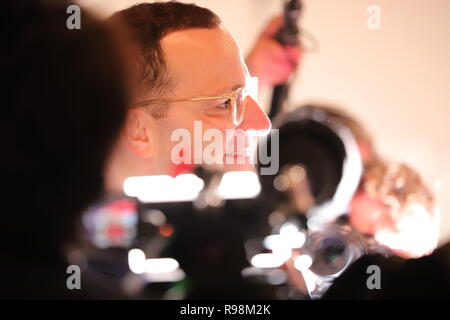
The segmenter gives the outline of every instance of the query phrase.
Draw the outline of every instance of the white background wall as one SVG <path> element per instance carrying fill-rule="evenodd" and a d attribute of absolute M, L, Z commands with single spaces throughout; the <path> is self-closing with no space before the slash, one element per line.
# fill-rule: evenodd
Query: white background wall
<path fill-rule="evenodd" d="M 320 46 L 318 51 L 305 54 L 301 70 L 291 90 L 292 107 L 308 102 L 328 102 L 340 105 L 358 118 L 373 134 L 377 145 L 382 154 L 393 160 L 403 161 L 418 169 L 429 184 L 441 184 L 438 198 L 442 211 L 442 241 L 450 239 L 450 33 L 450 0 L 303 0 L 304 7 L 301 25 L 316 37 Z M 182 2 L 193 2 L 211 9 L 221 17 L 225 25 L 240 45 L 244 52 L 248 52 L 261 29 L 270 17 L 281 12 L 282 0 L 194 0 Z M 139 0 L 78 0 L 81 4 L 104 16 L 139 2 Z M 381 7 L 381 30 L 369 30 L 366 25 L 368 7 L 373 4 Z M 269 92 L 262 93 L 268 103 Z"/>

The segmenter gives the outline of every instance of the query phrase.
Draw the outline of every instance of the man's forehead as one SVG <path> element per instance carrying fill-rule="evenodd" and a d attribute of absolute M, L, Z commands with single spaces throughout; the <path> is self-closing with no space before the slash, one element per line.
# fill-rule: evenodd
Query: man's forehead
<path fill-rule="evenodd" d="M 219 90 L 227 90 L 238 85 L 243 85 L 245 81 L 246 69 L 239 47 L 230 35 L 223 29 L 218 27 L 213 29 L 202 28 L 188 29 L 171 33 L 162 39 L 161 44 L 170 73 L 175 77 L 175 81 L 182 84 L 180 93 L 196 92 L 203 95 L 224 93 Z"/>

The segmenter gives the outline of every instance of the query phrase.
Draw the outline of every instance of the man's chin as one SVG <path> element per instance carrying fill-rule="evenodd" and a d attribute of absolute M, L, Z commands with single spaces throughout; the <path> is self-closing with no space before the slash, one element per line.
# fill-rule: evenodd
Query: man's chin
<path fill-rule="evenodd" d="M 251 171 L 256 172 L 256 169 L 254 164 L 249 163 L 247 164 L 227 164 L 223 166 L 225 172 L 240 171 Z"/>

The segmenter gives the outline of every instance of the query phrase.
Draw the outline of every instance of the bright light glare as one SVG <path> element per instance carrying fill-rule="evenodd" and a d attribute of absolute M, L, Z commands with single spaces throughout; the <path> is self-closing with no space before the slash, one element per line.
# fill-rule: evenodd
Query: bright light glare
<path fill-rule="evenodd" d="M 295 260 L 294 265 L 296 269 L 301 271 L 310 268 L 313 262 L 311 256 L 307 255 L 299 255 Z"/>
<path fill-rule="evenodd" d="M 278 255 L 270 253 L 260 253 L 252 257 L 251 262 L 252 266 L 256 267 L 257 268 L 275 268 L 280 266 L 287 260 L 283 259 L 280 255 Z"/>
<path fill-rule="evenodd" d="M 256 77 L 249 77 L 248 79 L 247 77 L 246 89 L 251 97 L 251 98 L 257 102 L 258 102 L 259 94 L 258 78 Z"/>
<path fill-rule="evenodd" d="M 187 201 L 191 201 L 196 199 L 199 193 L 204 188 L 204 183 L 202 179 L 192 174 L 182 174 L 175 177 L 164 175 L 134 177 L 130 177 L 125 180 L 123 188 L 126 195 L 132 197 L 136 197 L 143 202 L 166 202 Z"/>
<path fill-rule="evenodd" d="M 294 234 L 298 231 L 298 228 L 294 225 L 289 223 L 282 226 L 281 225 L 280 231 L 280 235 L 284 236 L 288 236 Z"/>
<path fill-rule="evenodd" d="M 301 272 L 303 276 L 303 278 L 307 287 L 309 294 L 312 295 L 312 293 L 316 288 L 317 284 L 316 283 L 316 277 L 312 271 L 308 269 L 302 269 Z"/>
<path fill-rule="evenodd" d="M 156 275 L 161 274 L 167 274 L 167 277 L 174 277 L 173 273 L 179 270 L 179 263 L 174 259 L 170 258 L 166 258 L 146 259 L 145 254 L 142 250 L 138 249 L 131 249 L 128 254 L 128 261 L 129 267 L 132 272 L 136 274 Z M 176 275 L 180 273 L 174 274 Z"/>
<path fill-rule="evenodd" d="M 263 241 L 264 247 L 267 249 L 272 250 L 275 248 L 280 246 L 281 245 L 280 240 L 281 242 L 281 237 L 278 235 L 268 235 L 270 236 L 266 236 Z"/>
<path fill-rule="evenodd" d="M 219 193 L 223 199 L 238 199 L 253 198 L 257 196 L 260 192 L 261 188 L 258 177 L 256 173 L 251 171 L 237 171 L 233 172 L 229 172 L 224 174 L 218 188 Z"/>
<path fill-rule="evenodd" d="M 379 242 L 389 247 L 395 251 L 400 251 L 403 256 L 417 258 L 431 253 L 438 246 L 439 232 L 438 225 L 436 225 L 435 220 L 431 217 L 429 212 L 420 204 L 416 204 L 409 207 L 410 213 L 398 221 L 396 225 L 396 232 L 386 228 L 379 230 L 375 235 L 375 239 Z"/>
<path fill-rule="evenodd" d="M 129 251 L 128 256 L 128 261 L 129 267 L 132 272 L 137 274 L 141 274 L 145 272 L 145 254 L 142 250 L 138 249 L 133 249 Z"/>
<path fill-rule="evenodd" d="M 185 278 L 185 274 L 183 270 L 179 268 L 171 272 L 159 273 L 146 273 L 144 276 L 146 281 L 151 282 L 175 282 L 183 280 Z"/>
<path fill-rule="evenodd" d="M 304 244 L 306 239 L 305 235 L 301 232 L 297 231 L 297 232 L 291 234 L 277 235 L 270 235 L 264 238 L 264 247 L 270 250 L 276 250 L 277 248 L 284 247 L 293 249 L 297 248 L 301 248 Z"/>
<path fill-rule="evenodd" d="M 280 228 L 280 238 L 282 242 L 282 245 L 289 248 L 300 248 L 304 245 L 306 238 L 305 234 L 303 232 L 299 231 L 297 227 L 293 224 L 289 223 L 287 223 Z"/>
<path fill-rule="evenodd" d="M 156 258 L 154 259 L 149 259 L 145 260 L 145 265 L 144 269 L 146 273 L 154 274 L 157 273 L 169 273 L 173 272 L 178 269 L 179 265 L 179 264 L 175 259 L 169 258 Z"/>

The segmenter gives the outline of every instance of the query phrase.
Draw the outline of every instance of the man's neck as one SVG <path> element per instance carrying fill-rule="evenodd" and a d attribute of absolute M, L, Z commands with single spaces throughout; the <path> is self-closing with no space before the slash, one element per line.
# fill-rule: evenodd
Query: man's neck
<path fill-rule="evenodd" d="M 123 194 L 123 184 L 126 178 L 133 176 L 141 176 L 154 174 L 152 168 L 153 167 L 151 159 L 144 159 L 136 155 L 125 147 L 121 141 L 114 147 L 109 161 L 105 169 L 105 188 L 108 194 Z"/>

